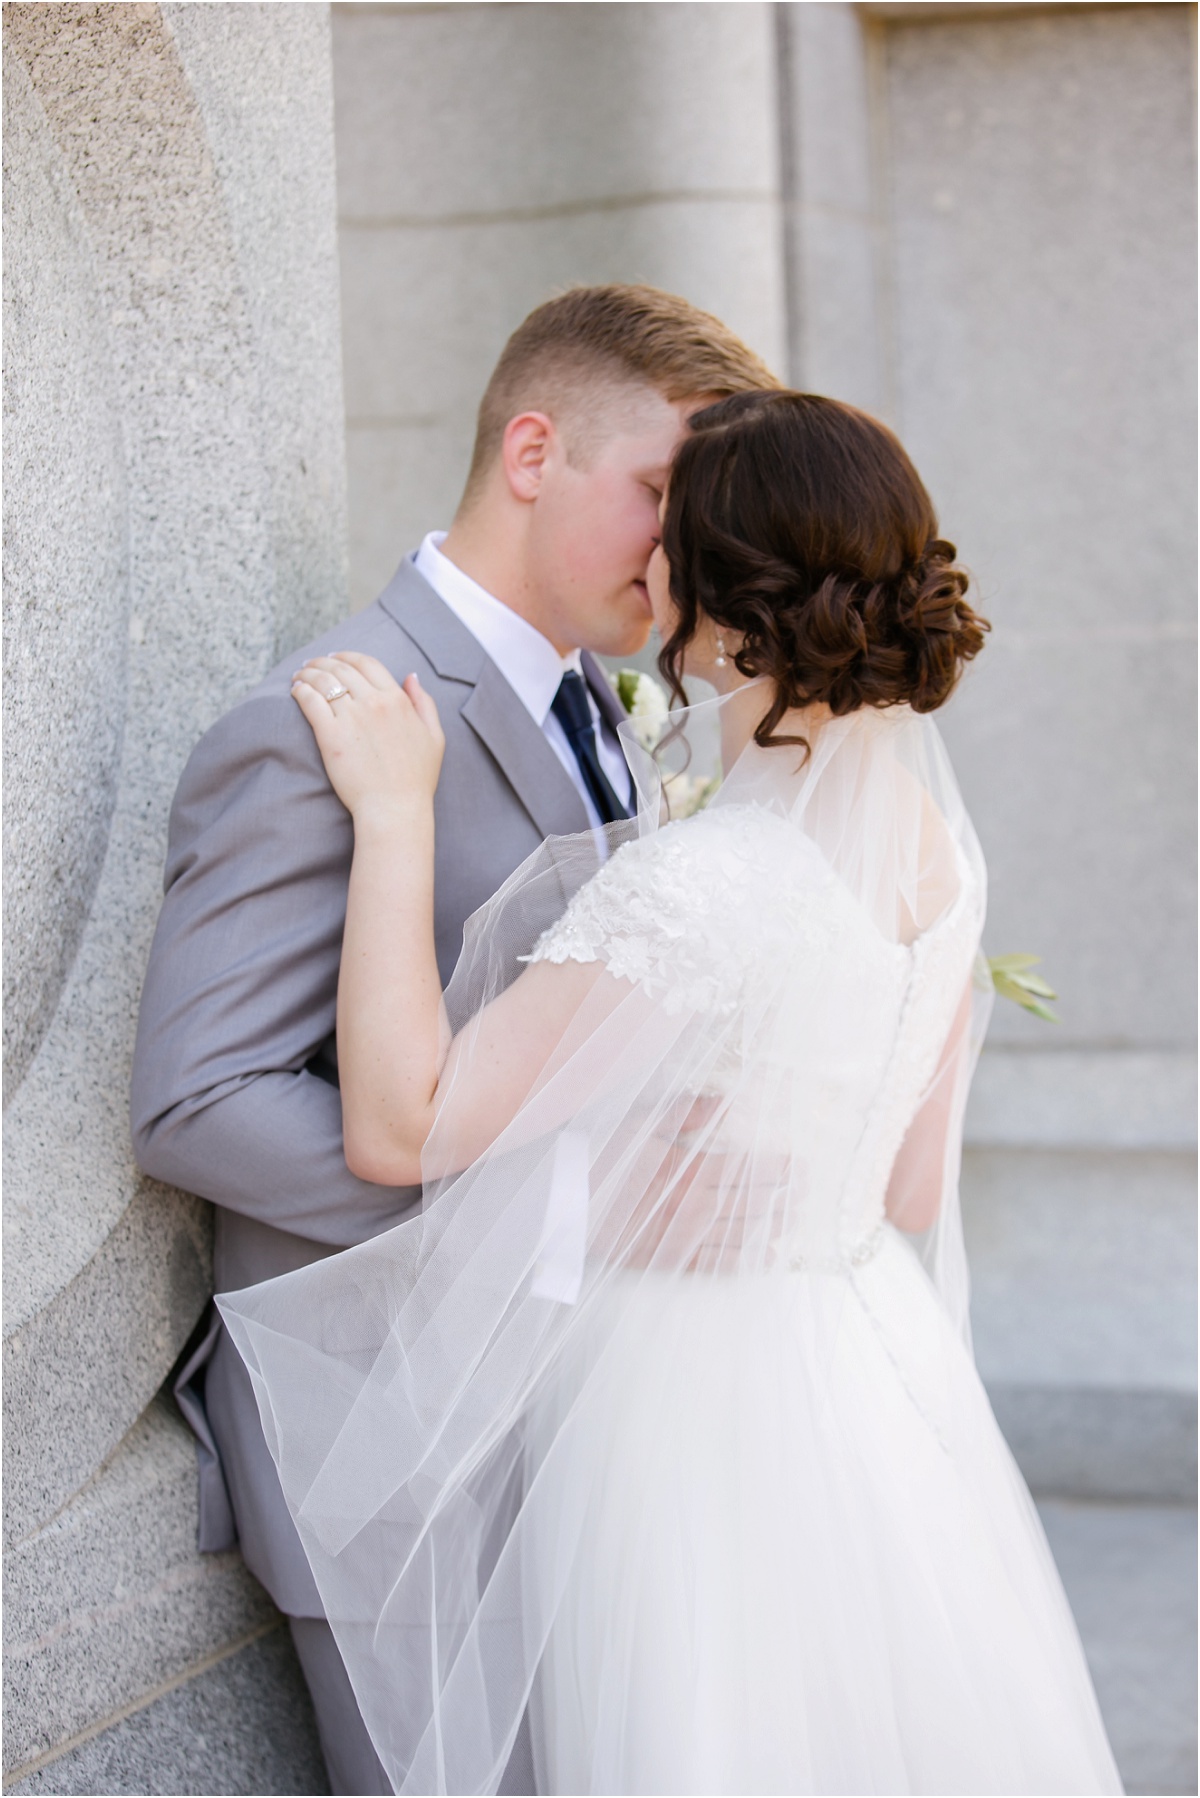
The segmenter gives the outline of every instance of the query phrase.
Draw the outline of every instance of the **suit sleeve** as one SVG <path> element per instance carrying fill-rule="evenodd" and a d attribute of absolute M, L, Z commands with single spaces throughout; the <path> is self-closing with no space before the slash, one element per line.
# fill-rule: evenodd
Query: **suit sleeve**
<path fill-rule="evenodd" d="M 339 1091 L 305 1066 L 334 1030 L 337 979 L 352 842 L 352 823 L 326 780 L 314 739 L 289 695 L 252 697 L 209 730 L 187 765 L 172 808 L 164 898 L 143 989 L 132 1084 L 132 1131 L 138 1163 L 149 1175 L 283 1230 L 340 1248 L 390 1227 L 420 1189 L 392 1189 L 360 1181 L 344 1165 Z"/>

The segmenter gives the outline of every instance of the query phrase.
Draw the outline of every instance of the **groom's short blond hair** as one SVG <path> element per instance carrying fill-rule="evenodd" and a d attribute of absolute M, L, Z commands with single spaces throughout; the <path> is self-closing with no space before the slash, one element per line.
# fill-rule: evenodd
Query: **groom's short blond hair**
<path fill-rule="evenodd" d="M 762 360 L 721 321 L 676 295 L 645 285 L 575 286 L 533 310 L 508 340 L 481 400 L 474 449 L 464 500 L 476 494 L 499 453 L 508 421 L 526 411 L 546 412 L 563 433 L 571 460 L 584 463 L 627 397 L 651 388 L 670 402 L 777 388 L 781 385 Z"/>

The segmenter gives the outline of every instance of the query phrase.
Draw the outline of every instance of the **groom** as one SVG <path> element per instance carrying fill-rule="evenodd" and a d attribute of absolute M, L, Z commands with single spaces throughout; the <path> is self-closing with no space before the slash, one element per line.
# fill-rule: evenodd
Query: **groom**
<path fill-rule="evenodd" d="M 372 606 L 287 658 L 206 734 L 187 763 L 172 809 L 162 907 L 143 993 L 133 1077 L 132 1124 L 138 1163 L 151 1176 L 214 1201 L 216 1289 L 233 1290 L 292 1270 L 389 1229 L 419 1207 L 420 1189 L 389 1189 L 354 1178 L 343 1161 L 334 1028 L 337 974 L 352 845 L 351 821 L 328 785 L 312 733 L 289 693 L 291 672 L 312 655 L 350 648 L 375 654 L 400 681 L 414 670 L 438 705 L 447 745 L 436 801 L 436 941 L 443 985 L 459 957 L 464 921 L 548 835 L 581 831 L 627 814 L 632 784 L 613 728 L 623 714 L 594 655 L 627 656 L 643 647 L 651 626 L 645 579 L 670 457 L 692 411 L 705 400 L 777 384 L 763 364 L 716 319 L 654 288 L 577 288 L 533 311 L 508 342 L 483 397 L 467 487 L 449 534 L 430 533 Z M 177 1398 L 197 1437 L 201 1479 L 200 1548 L 217 1552 L 239 1543 L 247 1564 L 286 1615 L 311 1695 L 334 1794 L 391 1791 L 361 1718 L 264 1440 L 248 1373 L 216 1319 L 178 1378 Z M 533 1791 L 527 1750 L 518 1745 L 501 1790 Z"/>

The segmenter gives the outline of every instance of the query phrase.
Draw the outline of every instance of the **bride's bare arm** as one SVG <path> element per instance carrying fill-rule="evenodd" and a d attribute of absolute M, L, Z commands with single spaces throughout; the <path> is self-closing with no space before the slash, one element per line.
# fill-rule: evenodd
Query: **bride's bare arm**
<path fill-rule="evenodd" d="M 436 961 L 434 927 L 434 798 L 444 744 L 435 704 L 412 675 L 402 688 L 376 659 L 355 652 L 306 663 L 292 690 L 313 729 L 331 782 L 354 819 L 355 835 L 338 989 L 337 1030 L 345 1157 L 350 1170 L 363 1179 L 388 1185 L 420 1182 L 423 1150 L 445 1088 L 453 1088 L 458 1044 L 451 1044 Z M 471 1025 L 472 1076 L 465 1128 L 455 1128 L 456 1151 L 470 1160 L 487 1149 L 515 1114 L 600 968 L 540 965 L 531 968 Z"/>
<path fill-rule="evenodd" d="M 443 1064 L 436 1098 L 436 1124 L 422 1163 L 427 1179 L 459 1171 L 485 1153 L 510 1125 L 539 1085 L 571 1055 L 572 1023 L 582 1019 L 584 1029 L 594 1027 L 601 1013 L 619 1006 L 629 990 L 625 982 L 612 981 L 601 964 L 540 962 L 530 967 L 453 1038 Z M 541 1105 L 529 1127 L 538 1135 L 569 1121 L 590 1096 L 584 1075 L 576 1064 L 570 1086 Z"/>
<path fill-rule="evenodd" d="M 419 1150 L 428 1130 L 439 1070 L 447 1045 L 433 930 L 433 799 L 445 745 L 435 705 L 412 675 L 402 688 L 373 657 L 348 652 L 311 661 L 297 676 L 292 690 L 315 734 L 331 783 L 354 819 L 355 838 L 338 986 L 337 1031 L 345 1156 L 357 1176 L 381 1183 L 419 1179 Z"/>
<path fill-rule="evenodd" d="M 954 1111 L 963 1056 L 968 1055 L 972 992 L 969 982 L 958 1008 L 927 1095 L 909 1127 L 890 1174 L 885 1209 L 888 1220 L 907 1233 L 920 1234 L 932 1226 L 938 1215 L 945 1173 L 945 1158 Z"/>

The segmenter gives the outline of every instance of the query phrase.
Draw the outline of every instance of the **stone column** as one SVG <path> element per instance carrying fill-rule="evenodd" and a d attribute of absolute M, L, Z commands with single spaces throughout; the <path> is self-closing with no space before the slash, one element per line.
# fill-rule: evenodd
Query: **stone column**
<path fill-rule="evenodd" d="M 677 292 L 720 315 L 775 367 L 786 360 L 773 9 L 766 4 L 680 4 L 334 8 L 334 46 L 350 476 L 352 589 L 356 605 L 369 602 L 424 531 L 447 524 L 463 488 L 479 397 L 506 337 L 532 307 L 573 282 L 646 281 Z"/>
<path fill-rule="evenodd" d="M 839 397 L 883 417 L 891 417 L 895 406 L 889 345 L 884 181 L 874 38 L 860 8 L 847 4 L 796 4 L 776 6 L 781 121 L 790 380 L 801 389 Z"/>
<path fill-rule="evenodd" d="M 128 1146 L 127 1091 L 137 1000 L 158 903 L 169 797 L 192 743 L 281 653 L 345 611 L 344 472 L 328 13 L 322 5 L 10 4 L 4 19 L 5 393 L 5 1071 L 6 1777 L 21 1776 L 270 1620 L 270 1605 L 235 1557 L 198 1557 L 192 1445 L 172 1409 L 155 1398 L 210 1293 L 208 1207 L 139 1177 Z"/>

